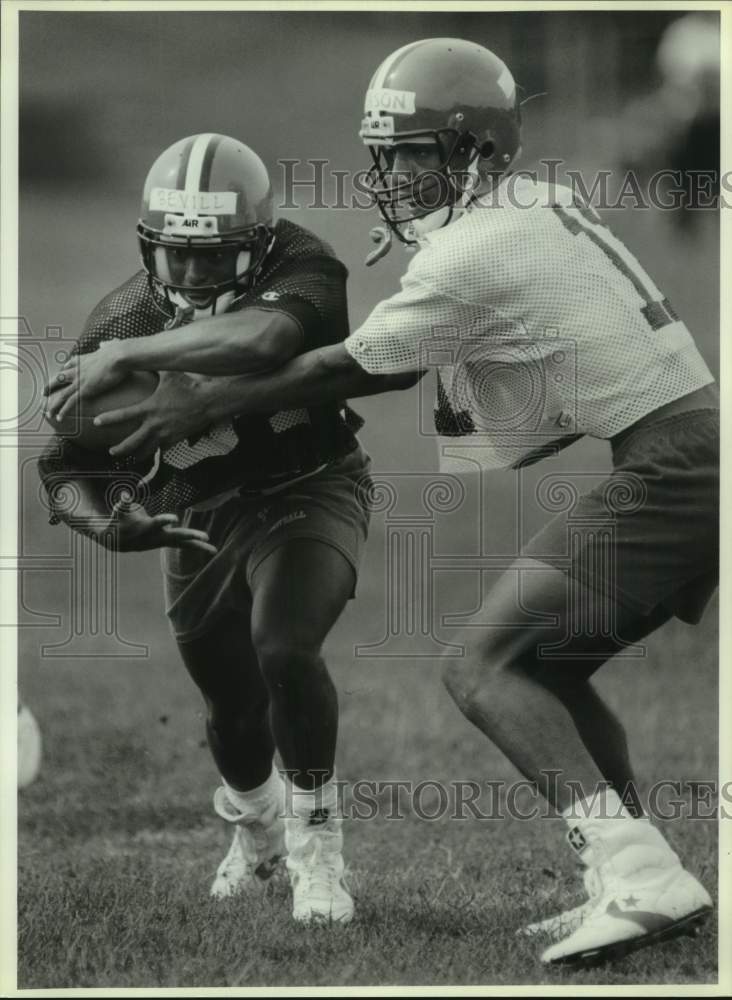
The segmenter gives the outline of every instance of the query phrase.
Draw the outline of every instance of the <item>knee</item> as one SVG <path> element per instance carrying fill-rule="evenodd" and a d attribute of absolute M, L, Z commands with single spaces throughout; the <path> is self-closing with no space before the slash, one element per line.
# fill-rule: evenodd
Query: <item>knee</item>
<path fill-rule="evenodd" d="M 484 663 L 479 665 L 463 659 L 447 659 L 443 665 L 442 670 L 442 681 L 447 691 L 458 707 L 464 714 L 469 714 L 479 692 L 483 692 L 490 684 L 494 671 Z"/>
<path fill-rule="evenodd" d="M 477 683 L 475 673 L 464 660 L 450 657 L 444 660 L 441 673 L 443 683 L 448 693 L 462 711 L 467 711 L 472 700 Z"/>
<path fill-rule="evenodd" d="M 442 668 L 442 681 L 448 692 L 463 712 L 469 712 L 479 692 L 484 695 L 495 687 L 499 687 L 513 675 L 530 672 L 533 659 L 512 636 L 497 632 L 489 632 L 476 641 L 473 633 L 458 641 L 465 651 L 463 657 L 445 657 Z"/>
<path fill-rule="evenodd" d="M 254 643 L 261 671 L 268 687 L 289 685 L 307 676 L 321 664 L 320 647 L 304 643 L 298 643 L 282 637 L 262 637 Z"/>

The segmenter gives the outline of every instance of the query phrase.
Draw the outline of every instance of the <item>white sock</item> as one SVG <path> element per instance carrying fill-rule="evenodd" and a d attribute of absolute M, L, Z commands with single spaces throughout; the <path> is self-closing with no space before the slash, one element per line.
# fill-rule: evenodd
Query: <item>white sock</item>
<path fill-rule="evenodd" d="M 562 816 L 570 827 L 578 826 L 582 827 L 583 823 L 614 819 L 633 820 L 633 816 L 625 807 L 616 791 L 611 788 L 607 788 L 588 798 L 576 799 L 571 806 L 562 811 Z"/>
<path fill-rule="evenodd" d="M 311 790 L 303 790 L 287 780 L 287 792 L 288 814 L 307 819 L 315 810 L 323 809 L 335 814 L 338 806 L 338 789 L 335 772 L 332 777 L 318 788 Z"/>
<path fill-rule="evenodd" d="M 240 791 L 233 788 L 222 778 L 223 783 L 226 788 L 227 796 L 232 805 L 243 815 L 258 815 L 266 810 L 273 802 L 283 798 L 283 780 L 279 772 L 273 765 L 271 773 L 264 783 L 248 791 Z"/>
<path fill-rule="evenodd" d="M 647 853 L 643 856 L 648 864 L 651 850 L 659 867 L 665 867 L 670 863 L 679 863 L 679 859 L 660 831 L 646 818 L 636 818 L 623 806 L 619 796 L 613 789 L 607 789 L 589 798 L 576 802 L 562 814 L 570 829 L 567 835 L 567 841 L 585 865 L 594 866 L 620 854 L 627 848 L 642 845 Z"/>

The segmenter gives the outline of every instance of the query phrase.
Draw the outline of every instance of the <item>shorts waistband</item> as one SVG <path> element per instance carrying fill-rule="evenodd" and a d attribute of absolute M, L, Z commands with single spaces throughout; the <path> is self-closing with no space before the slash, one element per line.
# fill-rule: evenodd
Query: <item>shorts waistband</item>
<path fill-rule="evenodd" d="M 315 468 L 294 476 L 284 481 L 268 486 L 264 484 L 260 487 L 249 489 L 245 487 L 239 487 L 234 494 L 246 499 L 251 499 L 261 496 L 269 496 L 281 492 L 295 484 L 305 481 L 328 469 L 336 467 L 342 463 L 359 455 L 366 461 L 368 456 L 360 442 L 355 438 L 355 444 L 351 449 L 321 464 Z"/>
<path fill-rule="evenodd" d="M 719 416 L 719 409 L 712 406 L 700 406 L 699 408 L 686 410 L 660 417 L 656 420 L 651 420 L 639 424 L 635 424 L 619 433 L 610 439 L 612 451 L 615 456 L 626 450 L 629 444 L 640 436 L 653 433 L 660 429 L 673 425 L 686 423 L 691 419 L 703 414 Z"/>
<path fill-rule="evenodd" d="M 253 490 L 249 490 L 243 487 L 237 490 L 238 495 L 244 497 L 269 496 L 284 490 L 296 483 L 304 481 L 316 475 L 328 467 L 331 463 L 326 462 L 315 468 L 307 472 L 270 487 L 265 487 Z"/>

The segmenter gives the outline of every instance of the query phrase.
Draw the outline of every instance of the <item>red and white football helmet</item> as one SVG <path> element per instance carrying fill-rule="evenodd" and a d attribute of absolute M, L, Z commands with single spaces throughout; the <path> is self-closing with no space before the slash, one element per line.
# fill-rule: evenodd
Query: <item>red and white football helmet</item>
<path fill-rule="evenodd" d="M 145 183 L 137 231 L 142 260 L 156 304 L 168 315 L 174 314 L 182 300 L 197 309 L 215 311 L 224 296 L 227 308 L 250 288 L 260 271 L 272 242 L 273 209 L 271 185 L 265 164 L 248 146 L 231 137 L 208 133 L 188 137 L 176 142 L 161 154 L 150 169 Z"/>
<path fill-rule="evenodd" d="M 385 222 L 403 243 L 417 242 L 409 238 L 410 224 L 441 209 L 445 225 L 453 217 L 453 210 L 476 182 L 476 173 L 502 175 L 510 166 L 520 149 L 520 110 L 516 85 L 509 69 L 496 55 L 477 43 L 457 39 L 441 38 L 416 41 L 399 49 L 384 60 L 372 78 L 366 94 L 364 116 L 359 135 L 370 150 L 374 163 L 366 182 Z M 395 146 L 407 143 L 421 146 L 434 144 L 439 155 L 439 168 L 415 179 L 393 172 Z"/>

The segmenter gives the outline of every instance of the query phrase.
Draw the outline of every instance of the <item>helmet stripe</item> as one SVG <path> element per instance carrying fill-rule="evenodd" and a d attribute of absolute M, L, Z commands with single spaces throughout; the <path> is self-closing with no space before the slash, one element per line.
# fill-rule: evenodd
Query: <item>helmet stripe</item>
<path fill-rule="evenodd" d="M 423 44 L 425 40 L 419 40 L 415 42 L 409 43 L 392 53 L 381 65 L 370 85 L 371 89 L 379 89 L 385 87 L 385 81 L 388 76 L 401 60 L 403 56 L 416 47 Z"/>
<path fill-rule="evenodd" d="M 213 135 L 209 143 L 204 156 L 201 170 L 200 187 L 200 191 L 210 191 L 211 187 L 211 174 L 215 155 L 222 141 L 223 136 L 217 135 Z"/>
<path fill-rule="evenodd" d="M 210 133 L 206 133 L 197 136 L 190 151 L 185 181 L 185 195 L 196 195 L 202 188 L 201 181 L 204 161 L 210 142 L 216 137 Z M 197 211 L 193 209 L 184 214 L 196 216 Z M 194 197 L 189 204 L 197 204 Z"/>
<path fill-rule="evenodd" d="M 182 152 L 179 164 L 175 187 L 176 190 L 183 190 L 185 186 L 185 181 L 190 154 L 197 137 L 191 137 L 187 142 L 185 147 Z"/>

